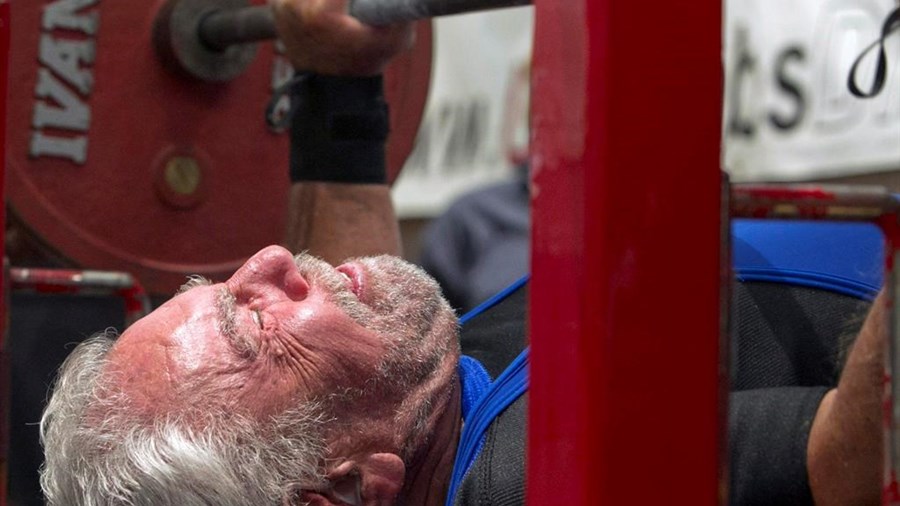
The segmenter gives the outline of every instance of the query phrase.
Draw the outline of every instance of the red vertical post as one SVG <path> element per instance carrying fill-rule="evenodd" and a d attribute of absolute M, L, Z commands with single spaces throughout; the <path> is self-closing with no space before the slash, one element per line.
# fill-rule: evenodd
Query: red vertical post
<path fill-rule="evenodd" d="M 8 318 L 5 286 L 7 286 L 4 244 L 5 220 L 5 197 L 4 202 L 0 207 L 0 506 L 5 506 L 7 501 L 7 489 L 9 390 L 10 374 L 6 335 Z M 0 0 L 0 195 L 5 196 L 4 182 L 5 178 L 6 150 L 6 110 L 8 78 L 8 69 L 10 34 L 10 4 L 5 0 Z"/>
<path fill-rule="evenodd" d="M 606 505 L 721 504 L 727 491 L 723 461 L 725 404 L 719 382 L 721 284 L 720 279 L 720 230 L 721 0 L 662 2 L 598 0 L 535 0 L 536 16 L 533 76 L 533 243 L 530 325 L 532 343 L 527 485 L 528 504 Z"/>

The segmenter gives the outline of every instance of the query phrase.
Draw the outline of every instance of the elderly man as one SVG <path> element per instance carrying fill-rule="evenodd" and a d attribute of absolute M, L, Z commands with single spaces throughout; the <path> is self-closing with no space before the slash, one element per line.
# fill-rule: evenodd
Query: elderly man
<path fill-rule="evenodd" d="M 309 250 L 339 268 L 305 254 L 295 257 L 279 246 L 261 250 L 223 284 L 193 278 L 178 295 L 114 340 L 100 336 L 79 346 L 65 362 L 41 426 L 47 459 L 41 480 L 50 505 L 222 505 L 311 504 L 318 505 L 445 504 L 452 476 L 464 473 L 471 461 L 454 465 L 464 418 L 487 388 L 487 372 L 471 359 L 460 359 L 455 317 L 435 283 L 418 269 L 390 256 L 342 259 L 380 253 L 399 253 L 398 232 L 384 178 L 383 141 L 386 134 L 386 115 L 377 75 L 389 59 L 410 41 L 410 27 L 368 28 L 345 15 L 345 0 L 279 0 L 275 3 L 279 31 L 296 68 L 317 73 L 299 78 L 293 91 L 301 105 L 293 118 L 289 247 Z M 878 503 L 879 415 L 884 312 L 878 303 L 862 331 L 838 388 L 813 399 L 809 443 L 800 442 L 801 452 L 808 452 L 810 486 L 817 505 Z M 478 474 L 472 472 L 460 489 L 459 504 L 477 504 Z M 513 471 L 503 493 L 512 505 L 522 501 L 521 473 Z M 496 431 L 522 448 L 523 425 Z M 524 396 L 511 408 L 522 421 Z M 524 465 L 520 458 L 501 462 L 521 471 Z M 503 440 L 495 433 L 499 456 Z M 522 315 L 515 313 L 521 335 Z"/>
<path fill-rule="evenodd" d="M 277 504 L 281 503 L 346 504 L 442 503 L 461 424 L 455 317 L 432 280 L 413 267 L 391 256 L 359 259 L 335 268 L 306 254 L 295 258 L 281 247 L 269 247 L 256 254 L 225 283 L 211 284 L 198 278 L 188 283 L 179 295 L 131 327 L 115 342 L 101 337 L 81 345 L 67 361 L 46 415 L 47 467 L 42 480 L 52 504 Z"/>
<path fill-rule="evenodd" d="M 358 258 L 336 268 L 307 254 L 295 256 L 275 245 L 258 252 L 225 283 L 213 284 L 198 278 L 189 281 L 178 295 L 116 338 L 98 337 L 81 344 L 65 362 L 41 426 L 46 458 L 41 484 L 50 504 L 241 505 L 286 504 L 443 504 L 462 424 L 457 321 L 435 282 L 420 270 L 392 256 Z M 387 120 L 378 77 L 342 79 L 340 75 L 377 76 L 391 57 L 411 42 L 411 27 L 370 28 L 345 15 L 345 2 L 278 2 L 278 25 L 295 67 L 321 73 L 296 87 L 306 105 L 294 115 L 294 145 L 298 153 L 316 153 L 316 159 L 292 157 L 289 243 L 329 259 L 382 252 L 399 253 L 398 231 L 384 180 L 383 132 L 370 139 L 317 139 L 314 146 L 305 145 L 326 116 L 309 107 L 341 108 L 344 120 L 369 124 Z"/>

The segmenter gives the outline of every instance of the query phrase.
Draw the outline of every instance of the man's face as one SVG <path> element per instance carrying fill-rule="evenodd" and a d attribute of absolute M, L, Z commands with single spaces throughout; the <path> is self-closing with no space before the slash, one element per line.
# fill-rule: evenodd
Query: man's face
<path fill-rule="evenodd" d="M 254 255 L 228 281 L 218 284 L 196 283 L 132 326 L 119 339 L 109 355 L 109 368 L 136 409 L 152 414 L 166 411 L 212 407 L 239 410 L 258 416 L 274 414 L 299 401 L 370 390 L 399 369 L 401 375 L 417 374 L 397 365 L 429 355 L 427 348 L 447 349 L 455 338 L 455 323 L 432 280 L 404 262 L 388 256 L 357 260 L 335 268 L 310 257 L 294 257 L 285 249 L 272 246 Z"/>

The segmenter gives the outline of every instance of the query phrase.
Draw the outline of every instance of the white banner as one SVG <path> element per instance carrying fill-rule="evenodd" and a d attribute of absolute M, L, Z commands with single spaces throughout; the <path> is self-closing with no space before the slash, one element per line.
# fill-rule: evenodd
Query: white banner
<path fill-rule="evenodd" d="M 883 23 L 897 3 L 893 0 L 726 0 L 726 28 L 724 32 L 726 79 L 723 126 L 724 133 L 723 162 L 733 179 L 739 181 L 780 180 L 801 180 L 900 169 L 900 32 L 885 38 L 888 74 L 883 90 L 877 97 L 865 100 L 852 96 L 847 85 L 849 71 L 854 61 L 868 45 L 880 38 Z M 860 65 L 857 79 L 862 90 L 869 89 L 873 80 L 878 50 L 869 52 Z"/>
<path fill-rule="evenodd" d="M 507 106 L 510 91 L 515 96 L 524 85 L 527 94 L 528 70 L 530 64 L 533 26 L 533 7 L 521 7 L 434 19 L 435 54 L 432 80 L 426 113 L 417 138 L 416 146 L 393 189 L 394 201 L 400 217 L 430 217 L 444 210 L 450 202 L 462 193 L 477 186 L 510 176 L 511 166 L 508 155 L 512 143 L 520 145 L 526 142 L 523 124 L 527 125 L 527 102 L 523 107 L 519 116 Z M 512 113 L 515 117 L 513 122 L 506 117 Z"/>

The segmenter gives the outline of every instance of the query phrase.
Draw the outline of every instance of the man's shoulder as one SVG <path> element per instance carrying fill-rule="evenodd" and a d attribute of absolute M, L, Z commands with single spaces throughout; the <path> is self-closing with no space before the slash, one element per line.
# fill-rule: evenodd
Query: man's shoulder
<path fill-rule="evenodd" d="M 480 361 L 495 379 L 526 347 L 526 338 L 525 333 L 527 317 L 528 283 L 524 281 L 516 285 L 495 302 L 473 316 L 465 314 L 460 337 L 462 352 Z"/>

